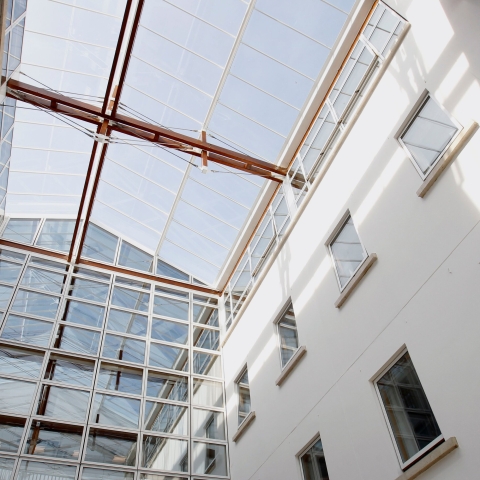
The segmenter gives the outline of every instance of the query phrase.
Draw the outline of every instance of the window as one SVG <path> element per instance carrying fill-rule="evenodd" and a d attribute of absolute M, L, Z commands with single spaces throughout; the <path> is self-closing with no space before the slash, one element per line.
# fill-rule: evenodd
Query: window
<path fill-rule="evenodd" d="M 337 277 L 341 290 L 346 286 L 368 255 L 361 242 L 350 215 L 349 214 L 342 226 L 334 238 L 329 245 L 329 247 L 333 260 Z"/>
<path fill-rule="evenodd" d="M 304 480 L 328 480 L 329 478 L 322 443 L 321 439 L 317 439 L 300 457 L 301 466 Z"/>
<path fill-rule="evenodd" d="M 410 460 L 418 458 L 419 452 L 424 451 L 436 441 L 440 440 L 441 436 L 440 430 L 419 379 L 408 352 L 400 357 L 393 366 L 377 380 L 376 387 L 383 406 L 400 459 L 403 467 Z"/>
<path fill-rule="evenodd" d="M 460 129 L 458 124 L 428 95 L 415 112 L 411 120 L 401 134 L 399 138 L 400 143 L 405 149 L 422 177 L 425 178 L 431 171 L 446 149 L 451 143 L 456 136 Z"/>
<path fill-rule="evenodd" d="M 250 389 L 249 386 L 248 371 L 246 367 L 239 377 L 236 383 L 238 391 L 238 425 L 240 426 L 251 411 Z"/>
<path fill-rule="evenodd" d="M 295 317 L 292 303 L 290 302 L 277 324 L 280 346 L 281 364 L 283 369 L 298 349 L 298 342 L 297 329 Z"/>

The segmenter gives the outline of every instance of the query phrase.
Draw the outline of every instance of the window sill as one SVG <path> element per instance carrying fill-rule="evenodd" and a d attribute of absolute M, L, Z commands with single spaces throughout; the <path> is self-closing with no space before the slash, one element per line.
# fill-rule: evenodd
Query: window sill
<path fill-rule="evenodd" d="M 306 353 L 306 346 L 300 346 L 295 353 L 287 363 L 283 369 L 279 377 L 277 378 L 276 383 L 277 386 L 281 386 L 281 385 L 295 368 Z"/>
<path fill-rule="evenodd" d="M 361 266 L 350 280 L 343 291 L 334 304 L 336 308 L 340 308 L 345 302 L 355 289 L 372 265 L 376 262 L 378 258 L 375 253 L 371 253 L 365 260 Z"/>
<path fill-rule="evenodd" d="M 251 411 L 240 425 L 237 431 L 234 435 L 232 440 L 236 443 L 248 428 L 256 417 L 255 411 Z"/>
<path fill-rule="evenodd" d="M 449 164 L 455 159 L 475 133 L 479 127 L 478 123 L 472 120 L 468 126 L 459 133 L 457 137 L 425 179 L 421 186 L 417 191 L 417 196 L 423 198 L 434 184 Z"/>
<path fill-rule="evenodd" d="M 433 450 L 424 457 L 422 458 L 396 479 L 397 480 L 411 480 L 415 479 L 447 455 L 458 447 L 458 443 L 456 437 L 451 437 L 444 442 L 440 444 Z"/>

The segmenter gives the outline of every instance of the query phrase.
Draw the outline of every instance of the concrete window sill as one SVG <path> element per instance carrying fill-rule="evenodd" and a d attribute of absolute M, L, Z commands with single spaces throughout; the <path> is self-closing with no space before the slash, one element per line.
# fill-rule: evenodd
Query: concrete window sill
<path fill-rule="evenodd" d="M 451 437 L 441 444 L 412 466 L 395 480 L 411 480 L 415 479 L 447 455 L 458 447 L 458 443 L 456 437 Z"/>
<path fill-rule="evenodd" d="M 237 432 L 234 434 L 233 438 L 233 442 L 237 442 L 244 433 L 248 428 L 256 417 L 255 411 L 251 411 L 240 425 L 238 428 Z"/>
<path fill-rule="evenodd" d="M 349 282 L 338 298 L 335 303 L 335 308 L 340 308 L 345 302 L 348 298 L 353 292 L 372 265 L 376 262 L 378 258 L 375 253 L 371 253 L 366 259 L 358 270 Z"/>
<path fill-rule="evenodd" d="M 421 186 L 417 191 L 417 195 L 421 198 L 425 196 L 449 164 L 455 159 L 475 133 L 479 127 L 478 123 L 472 120 L 467 127 L 461 131 L 450 147 L 446 151 L 442 157 L 425 179 Z"/>
<path fill-rule="evenodd" d="M 280 386 L 286 379 L 298 364 L 305 354 L 306 352 L 306 346 L 300 346 L 295 353 L 288 362 L 283 369 L 279 377 L 277 378 L 276 383 L 277 386 Z"/>

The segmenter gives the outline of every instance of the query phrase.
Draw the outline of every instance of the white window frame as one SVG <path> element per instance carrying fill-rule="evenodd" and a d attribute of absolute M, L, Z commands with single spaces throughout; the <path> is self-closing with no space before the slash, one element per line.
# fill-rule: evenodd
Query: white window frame
<path fill-rule="evenodd" d="M 425 90 L 415 104 L 411 112 L 408 116 L 406 120 L 402 125 L 396 137 L 397 140 L 409 157 L 417 172 L 424 181 L 427 178 L 435 167 L 445 154 L 445 153 L 455 140 L 463 129 L 463 127 L 435 98 L 428 90 Z M 421 109 L 422 109 L 429 100 L 432 100 L 445 114 L 457 128 L 457 131 L 443 150 L 424 174 L 408 148 L 403 141 L 402 137 L 409 129 L 412 125 Z"/>
<path fill-rule="evenodd" d="M 245 416 L 242 412 L 242 416 L 240 413 L 240 388 L 246 384 L 241 384 L 241 380 L 245 373 L 248 372 L 248 366 L 249 365 L 245 364 L 240 371 L 240 372 L 235 379 L 234 383 L 235 387 L 235 391 L 237 402 L 237 431 L 243 424 L 244 426 L 245 421 L 248 417 L 252 411 L 251 399 L 250 388 L 250 377 L 249 380 L 248 389 L 250 397 L 250 410 Z M 238 423 L 238 418 L 243 417 L 242 422 Z"/>
<path fill-rule="evenodd" d="M 296 458 L 297 458 L 300 471 L 301 472 L 302 480 L 305 480 L 305 473 L 302 462 L 302 457 L 320 440 L 322 440 L 319 432 L 317 432 L 307 444 L 296 454 Z M 322 447 L 323 445 L 323 440 L 322 442 Z"/>
<path fill-rule="evenodd" d="M 343 292 L 347 287 L 368 258 L 369 255 L 360 237 L 359 233 L 352 216 L 348 209 L 343 215 L 330 235 L 325 243 L 328 249 L 329 254 L 332 262 L 340 292 Z M 343 229 L 347 222 L 349 218 L 351 218 L 364 253 L 365 257 L 352 274 L 348 281 L 342 287 L 338 273 L 334 255 L 331 247 L 334 242 Z"/>
<path fill-rule="evenodd" d="M 399 451 L 396 439 L 389 420 L 387 412 L 378 387 L 378 382 L 398 361 L 402 357 L 407 353 L 409 353 L 407 348 L 404 345 L 387 363 L 375 376 L 372 381 L 380 404 L 384 419 L 388 429 L 400 466 L 403 471 L 409 468 L 414 463 L 434 448 L 444 441 L 444 437 L 442 433 L 414 455 L 404 462 Z"/>
<path fill-rule="evenodd" d="M 282 363 L 282 347 L 280 329 L 279 330 L 280 323 L 287 311 L 291 309 L 293 310 L 293 303 L 290 297 L 275 319 L 273 323 L 275 328 L 277 339 L 279 359 L 281 368 L 282 371 L 286 369 L 289 365 L 301 346 L 299 339 L 298 332 L 298 326 L 295 327 L 297 338 L 297 348 L 293 350 L 292 356 L 290 358 L 283 366 Z M 296 324 L 296 318 L 295 321 Z"/>

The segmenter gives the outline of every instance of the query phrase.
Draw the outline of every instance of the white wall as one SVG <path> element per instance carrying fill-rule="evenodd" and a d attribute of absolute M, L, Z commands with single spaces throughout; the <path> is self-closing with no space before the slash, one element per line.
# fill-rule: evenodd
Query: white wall
<path fill-rule="evenodd" d="M 422 479 L 476 479 L 480 470 L 480 386 L 478 370 L 480 351 L 480 131 L 474 136 L 456 160 L 451 164 L 423 200 L 415 194 L 422 180 L 394 136 L 425 88 L 464 126 L 473 118 L 480 123 L 480 21 L 480 2 L 469 0 L 397 0 L 389 4 L 411 23 L 410 31 L 352 131 L 223 350 L 230 440 L 238 427 L 233 380 L 245 363 L 249 365 L 252 405 L 257 417 L 238 443 L 229 444 L 232 480 L 301 479 L 296 454 L 320 431 L 331 480 L 356 479 L 382 480 L 395 479 L 401 471 L 371 379 L 404 343 L 408 349 L 444 437 L 456 436 L 460 447 L 423 475 Z M 379 259 L 340 310 L 333 306 L 340 293 L 324 242 L 348 207 L 367 251 L 377 253 Z M 281 387 L 274 386 L 281 369 L 273 320 L 289 296 L 293 299 L 301 345 L 307 346 L 307 355 Z"/>

